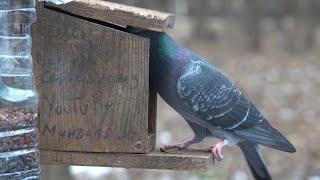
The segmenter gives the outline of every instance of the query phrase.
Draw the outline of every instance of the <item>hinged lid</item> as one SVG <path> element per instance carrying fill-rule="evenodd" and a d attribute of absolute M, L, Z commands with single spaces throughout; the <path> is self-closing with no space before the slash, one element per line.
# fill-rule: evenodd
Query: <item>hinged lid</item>
<path fill-rule="evenodd" d="M 147 9 L 130 6 L 99 0 L 75 0 L 71 2 L 63 5 L 58 6 L 50 3 L 46 3 L 45 6 L 47 8 L 52 8 L 83 17 L 94 19 L 124 26 L 131 26 L 146 29 L 158 31 L 162 31 L 173 28 L 174 24 L 174 16 L 173 14 Z"/>

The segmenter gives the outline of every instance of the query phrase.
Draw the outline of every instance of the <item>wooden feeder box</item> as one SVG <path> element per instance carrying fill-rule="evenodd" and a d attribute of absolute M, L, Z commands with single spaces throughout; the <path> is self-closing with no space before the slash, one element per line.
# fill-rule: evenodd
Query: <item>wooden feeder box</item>
<path fill-rule="evenodd" d="M 162 31 L 173 27 L 174 16 L 171 14 L 97 0 L 76 0 L 65 5 L 58 6 L 48 3 L 38 3 L 37 10 L 37 20 L 32 29 L 35 77 L 40 99 L 39 127 L 40 135 L 41 163 L 46 164 L 90 165 L 116 167 L 137 168 L 174 169 L 184 170 L 205 169 L 210 167 L 213 161 L 209 153 L 197 151 L 171 151 L 167 153 L 161 153 L 155 149 L 156 131 L 156 92 L 149 87 L 149 39 L 129 33 L 126 27 L 130 26 L 157 31 Z"/>

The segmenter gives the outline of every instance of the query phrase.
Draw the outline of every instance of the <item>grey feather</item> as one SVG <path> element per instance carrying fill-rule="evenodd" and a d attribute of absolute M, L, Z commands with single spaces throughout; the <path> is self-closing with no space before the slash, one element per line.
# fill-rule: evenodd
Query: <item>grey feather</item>
<path fill-rule="evenodd" d="M 217 127 L 228 130 L 240 130 L 254 126 L 261 122 L 263 118 L 262 115 L 253 105 L 235 86 L 223 73 L 204 62 L 197 62 L 190 65 L 182 76 L 177 80 L 177 92 L 180 98 L 187 104 L 192 107 L 192 109 L 197 116 L 202 119 Z"/>
<path fill-rule="evenodd" d="M 255 178 L 255 179 L 260 180 L 270 180 L 272 179 L 265 165 L 265 163 L 260 150 L 259 146 L 256 144 L 246 142 L 242 142 L 238 144 L 241 149 L 243 152 L 251 171 Z"/>
<path fill-rule="evenodd" d="M 279 132 L 270 125 L 269 124 L 265 119 L 262 123 L 254 127 L 244 130 L 239 131 L 235 131 L 235 134 L 240 137 L 254 143 L 261 144 L 269 147 L 288 152 L 296 152 L 296 151 L 293 145 Z"/>

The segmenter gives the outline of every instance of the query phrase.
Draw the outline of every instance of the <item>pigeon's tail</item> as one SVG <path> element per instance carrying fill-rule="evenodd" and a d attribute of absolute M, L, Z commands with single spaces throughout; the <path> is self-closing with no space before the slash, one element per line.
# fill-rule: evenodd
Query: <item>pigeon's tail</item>
<path fill-rule="evenodd" d="M 251 171 L 256 180 L 270 180 L 272 179 L 265 165 L 264 160 L 260 151 L 260 149 L 258 145 L 253 143 L 247 142 L 239 142 L 238 145 L 241 149 L 243 152 Z"/>
<path fill-rule="evenodd" d="M 264 121 L 256 126 L 240 131 L 236 131 L 235 133 L 240 137 L 247 141 L 263 145 L 280 150 L 293 153 L 293 152 L 297 152 L 296 151 L 294 147 L 280 132 L 275 129 L 265 120 Z"/>

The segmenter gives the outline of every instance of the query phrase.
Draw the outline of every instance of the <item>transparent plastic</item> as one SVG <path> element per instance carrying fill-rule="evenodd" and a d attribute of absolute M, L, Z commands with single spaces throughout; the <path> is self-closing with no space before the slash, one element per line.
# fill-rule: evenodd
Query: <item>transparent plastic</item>
<path fill-rule="evenodd" d="M 14 179 L 14 177 L 17 179 L 26 179 L 29 177 L 31 177 L 39 175 L 40 171 L 38 170 L 40 169 L 39 164 L 39 153 L 38 149 L 34 148 L 28 148 L 30 149 L 26 149 L 14 151 L 0 153 L 0 167 L 4 167 L 0 169 L 0 179 Z"/>
<path fill-rule="evenodd" d="M 72 1 L 74 0 L 38 0 L 41 1 L 50 2 L 58 5 L 67 3 Z"/>
<path fill-rule="evenodd" d="M 36 128 L 26 128 L 24 129 L 9 131 L 0 132 L 0 152 L 8 152 L 14 150 L 19 150 L 31 147 L 37 147 L 39 143 L 39 138 L 38 129 Z"/>
<path fill-rule="evenodd" d="M 1 0 L 0 3 L 0 10 L 5 10 L 22 9 L 33 8 L 35 7 L 35 3 L 37 3 L 33 0 Z"/>
<path fill-rule="evenodd" d="M 32 44 L 32 39 L 30 33 L 31 24 L 36 20 L 35 0 L 0 0 L 0 180 L 5 179 L 40 179 L 39 156 L 39 151 L 37 147 L 39 143 L 39 135 L 37 127 L 38 115 L 38 96 L 36 91 L 33 73 L 31 50 Z"/>

